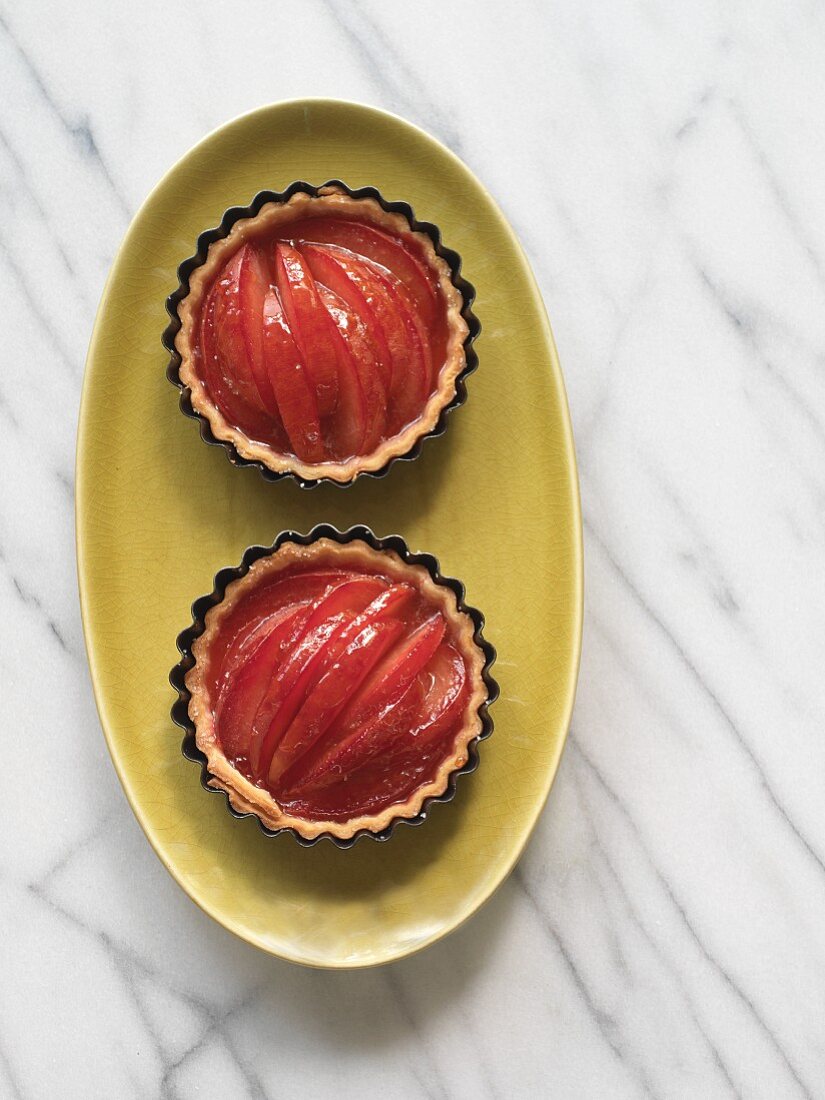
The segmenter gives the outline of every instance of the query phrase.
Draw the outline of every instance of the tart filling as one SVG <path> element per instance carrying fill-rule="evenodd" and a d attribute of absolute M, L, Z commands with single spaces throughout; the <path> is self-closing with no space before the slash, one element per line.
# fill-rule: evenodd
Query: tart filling
<path fill-rule="evenodd" d="M 378 833 L 396 818 L 416 816 L 427 796 L 442 794 L 452 772 L 466 764 L 469 743 L 481 730 L 479 708 L 489 695 L 482 677 L 485 657 L 474 640 L 474 622 L 458 608 L 453 590 L 437 584 L 424 567 L 408 564 L 392 551 L 378 551 L 357 540 L 344 545 L 322 538 L 306 547 L 288 542 L 271 556 L 257 560 L 246 575 L 228 586 L 223 601 L 208 611 L 204 633 L 191 646 L 196 665 L 185 675 L 197 744 L 207 757 L 211 785 L 225 790 L 236 810 L 255 813 L 269 828 L 289 827 L 309 839 L 325 834 L 345 839 L 365 828 Z"/>
<path fill-rule="evenodd" d="M 180 380 L 191 389 L 193 408 L 207 418 L 216 438 L 231 441 L 242 457 L 261 461 L 274 471 L 348 482 L 361 471 L 378 470 L 391 458 L 407 453 L 419 438 L 434 428 L 442 409 L 454 398 L 456 378 L 467 364 L 463 345 L 469 330 L 461 314 L 463 302 L 446 264 L 425 234 L 412 231 L 404 216 L 387 212 L 374 199 L 355 199 L 333 186 L 313 196 L 298 192 L 285 203 L 266 203 L 257 216 L 237 222 L 227 236 L 211 245 L 205 262 L 190 276 L 190 292 L 178 308 L 182 326 L 174 342 L 181 356 Z"/>

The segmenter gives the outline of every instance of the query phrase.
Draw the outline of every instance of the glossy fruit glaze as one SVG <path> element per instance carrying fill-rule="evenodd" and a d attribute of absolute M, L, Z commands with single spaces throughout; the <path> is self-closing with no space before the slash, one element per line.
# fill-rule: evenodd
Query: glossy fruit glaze
<path fill-rule="evenodd" d="M 346 820 L 402 802 L 432 778 L 453 749 L 469 695 L 469 672 L 440 611 L 428 603 L 416 587 L 377 573 L 356 572 L 312 562 L 289 566 L 246 591 L 223 619 L 209 649 L 205 676 L 219 744 L 229 761 L 252 782 L 265 789 L 290 814 L 314 820 Z"/>
<path fill-rule="evenodd" d="M 252 439 L 308 464 L 342 461 L 369 453 L 420 417 L 430 395 L 436 390 L 447 347 L 446 304 L 436 276 L 415 236 L 400 237 L 365 222 L 333 215 L 305 217 L 250 238 L 225 263 L 203 297 L 196 348 L 196 368 L 212 400 L 232 425 Z"/>

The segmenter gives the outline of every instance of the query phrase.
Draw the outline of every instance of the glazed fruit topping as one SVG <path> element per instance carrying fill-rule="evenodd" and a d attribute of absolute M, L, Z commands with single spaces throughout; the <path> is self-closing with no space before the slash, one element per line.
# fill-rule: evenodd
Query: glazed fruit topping
<path fill-rule="evenodd" d="M 292 569 L 245 595 L 226 617 L 210 651 L 210 680 L 217 737 L 228 759 L 254 783 L 268 790 L 282 806 L 298 816 L 344 820 L 402 801 L 431 778 L 452 750 L 468 695 L 466 665 L 451 640 L 441 613 L 429 606 L 414 586 L 384 576 L 323 569 Z"/>
<path fill-rule="evenodd" d="M 408 242 L 376 227 L 341 217 L 306 218 L 242 245 L 220 270 L 202 306 L 198 352 L 202 379 L 214 402 L 235 427 L 279 452 L 311 465 L 342 461 L 369 453 L 419 418 L 436 387 L 446 348 L 445 308 L 436 276 L 426 265 L 412 236 Z"/>

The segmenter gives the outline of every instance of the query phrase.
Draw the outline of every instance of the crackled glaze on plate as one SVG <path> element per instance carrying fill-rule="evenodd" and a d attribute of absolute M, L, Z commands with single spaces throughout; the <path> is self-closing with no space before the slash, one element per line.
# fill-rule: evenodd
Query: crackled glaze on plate
<path fill-rule="evenodd" d="M 582 581 L 581 527 L 574 453 L 564 390 L 549 324 L 526 259 L 497 206 L 465 165 L 424 132 L 382 111 L 343 102 L 309 99 L 264 107 L 212 133 L 182 159 L 150 195 L 127 232 L 104 291 L 87 361 L 79 429 L 77 467 L 77 541 L 81 604 L 91 672 L 103 729 L 125 793 L 158 856 L 190 897 L 226 928 L 266 951 L 301 963 L 327 967 L 364 967 L 409 955 L 458 926 L 482 904 L 512 869 L 530 834 L 554 778 L 572 710 L 581 641 Z M 343 527 L 363 521 L 380 535 L 399 531 L 412 547 L 436 554 L 444 571 L 465 581 L 468 600 L 483 610 L 500 656 L 494 672 L 501 685 L 493 737 L 480 747 L 480 769 L 461 780 L 455 801 L 434 808 L 421 828 L 400 828 L 386 845 L 364 840 L 346 852 L 325 844 L 304 850 L 289 837 L 265 839 L 252 821 L 231 819 L 221 798 L 208 796 L 180 752 L 179 731 L 171 724 L 168 670 L 176 662 L 175 636 L 190 621 L 190 602 L 210 588 L 216 570 L 239 560 L 248 544 L 270 542 L 284 527 L 305 531 L 321 520 Z M 465 275 L 476 285 L 480 368 L 468 381 L 469 403 L 415 463 L 395 466 L 386 479 L 304 492 L 290 482 L 267 484 L 255 470 L 234 470 L 220 449 L 205 447 L 194 423 L 180 415 L 159 338 L 167 322 L 163 301 L 177 283 L 176 266 L 192 252 L 198 233 L 263 188 L 281 189 L 294 179 L 314 181 L 339 177 L 352 186 L 374 184 L 389 198 L 409 200 L 418 217 L 440 225 L 445 243 L 463 255 Z"/>

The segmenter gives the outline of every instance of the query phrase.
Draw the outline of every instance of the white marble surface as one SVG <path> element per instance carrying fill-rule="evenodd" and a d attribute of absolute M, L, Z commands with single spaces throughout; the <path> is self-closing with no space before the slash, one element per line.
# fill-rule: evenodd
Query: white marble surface
<path fill-rule="evenodd" d="M 0 864 L 0 1097 L 508 1097 L 825 1097 L 825 299 L 825 9 L 818 3 L 567 0 L 559 4 L 263 2 L 253 4 L 0 0 L 0 440 L 0 735 L 4 757 Z M 479 173 L 521 234 L 548 303 L 566 374 L 581 466 L 587 557 L 586 645 L 572 735 L 550 803 L 518 871 L 468 927 L 419 956 L 383 970 L 348 974 L 305 971 L 265 957 L 226 934 L 185 898 L 152 853 L 122 795 L 100 733 L 85 664 L 74 573 L 72 496 L 75 425 L 86 345 L 105 274 L 132 214 L 162 172 L 211 127 L 264 102 L 310 94 L 358 99 L 394 109 L 436 133 Z M 31 829 L 30 776 L 41 777 L 41 828 Z"/>

